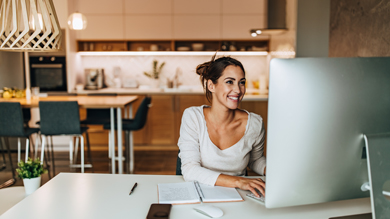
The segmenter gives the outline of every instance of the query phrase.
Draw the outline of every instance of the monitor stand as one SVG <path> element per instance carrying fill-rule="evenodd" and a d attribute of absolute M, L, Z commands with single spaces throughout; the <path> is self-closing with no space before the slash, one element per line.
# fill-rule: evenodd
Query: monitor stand
<path fill-rule="evenodd" d="M 369 185 L 371 201 L 372 217 L 373 219 L 378 218 L 385 218 L 389 217 L 390 213 L 390 202 L 384 197 L 383 193 L 383 189 L 384 183 L 390 179 L 390 133 L 385 133 L 383 134 L 364 135 L 365 143 L 367 151 L 367 158 L 369 181 Z"/>

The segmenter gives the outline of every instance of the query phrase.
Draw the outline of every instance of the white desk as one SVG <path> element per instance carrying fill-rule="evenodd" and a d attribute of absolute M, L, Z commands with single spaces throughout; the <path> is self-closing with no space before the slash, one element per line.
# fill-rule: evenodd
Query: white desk
<path fill-rule="evenodd" d="M 0 219 L 31 218 L 43 219 L 80 218 L 92 218 L 96 219 L 103 218 L 122 218 L 145 219 L 151 203 L 158 203 L 157 192 L 157 183 L 182 182 L 183 180 L 181 176 L 135 175 L 88 174 L 74 173 L 61 173 L 55 177 L 35 192 L 20 202 L 2 215 Z M 223 218 L 227 219 L 248 218 L 290 218 L 288 219 L 320 218 L 324 219 L 335 216 L 358 214 L 371 212 L 369 198 L 341 201 L 319 204 L 276 209 L 267 209 L 262 205 L 244 196 L 248 192 L 239 190 L 240 194 L 244 197 L 245 201 L 240 202 L 215 203 L 211 204 L 221 208 L 224 212 Z M 187 219 L 200 218 L 209 218 L 196 212 L 193 208 L 197 204 L 189 204 L 187 205 L 173 205 L 171 212 L 171 219 L 183 218 Z M 133 193 L 129 196 L 129 192 L 135 182 L 138 182 L 138 186 Z"/>

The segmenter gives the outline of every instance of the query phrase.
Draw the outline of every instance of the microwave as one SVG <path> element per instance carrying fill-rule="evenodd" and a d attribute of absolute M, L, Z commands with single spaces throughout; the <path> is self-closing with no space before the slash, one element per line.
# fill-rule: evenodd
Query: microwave
<path fill-rule="evenodd" d="M 30 63 L 30 73 L 31 87 L 39 87 L 41 91 L 45 92 L 56 91 L 67 91 L 67 87 L 66 64 L 66 60 L 65 56 L 39 56 L 35 57 L 29 57 Z"/>

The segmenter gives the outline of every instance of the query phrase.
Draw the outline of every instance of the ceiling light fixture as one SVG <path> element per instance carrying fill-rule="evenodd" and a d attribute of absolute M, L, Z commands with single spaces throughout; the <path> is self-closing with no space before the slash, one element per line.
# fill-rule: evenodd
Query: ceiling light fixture
<path fill-rule="evenodd" d="M 60 47 L 62 34 L 60 30 L 60 26 L 58 20 L 52 0 L 2 0 L 0 8 L 0 50 L 17 51 L 24 51 L 28 52 L 33 51 L 47 51 L 58 50 Z"/>
<path fill-rule="evenodd" d="M 87 21 L 86 17 L 82 14 L 78 12 L 74 12 L 76 13 L 72 13 L 68 18 L 68 25 L 70 29 L 75 30 L 81 30 L 86 29 L 87 25 Z"/>

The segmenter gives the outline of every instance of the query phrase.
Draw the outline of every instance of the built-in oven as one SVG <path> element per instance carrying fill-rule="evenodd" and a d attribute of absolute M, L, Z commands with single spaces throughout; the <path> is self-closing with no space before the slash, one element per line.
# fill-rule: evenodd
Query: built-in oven
<path fill-rule="evenodd" d="M 67 91 L 67 87 L 66 64 L 66 60 L 65 56 L 39 56 L 33 57 L 29 56 L 30 64 L 30 73 L 31 87 L 39 87 L 41 92 L 60 91 Z"/>

